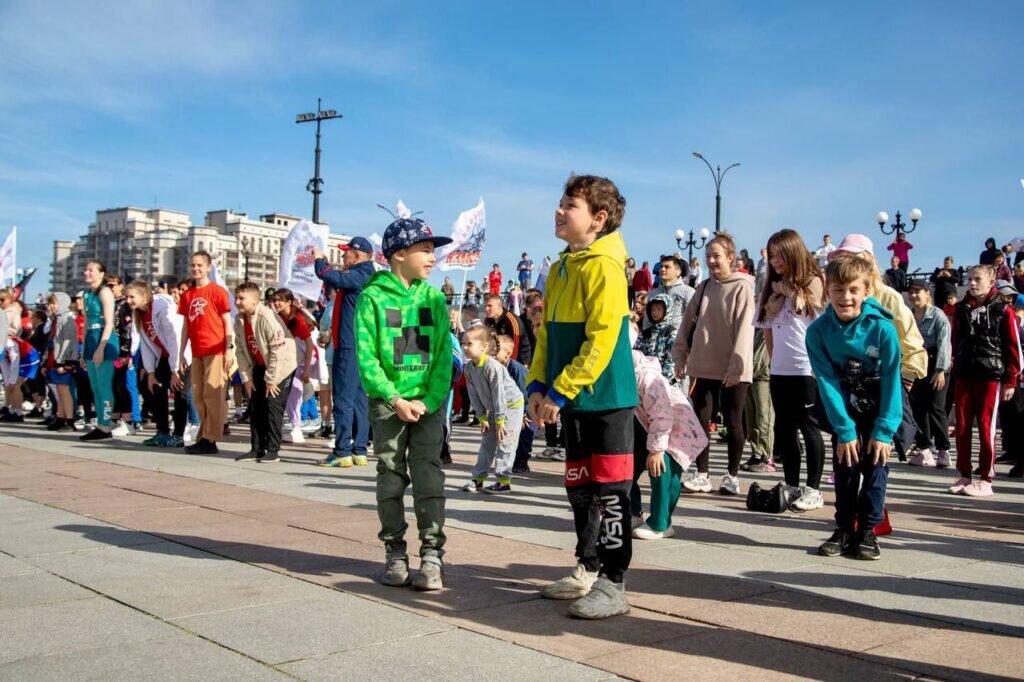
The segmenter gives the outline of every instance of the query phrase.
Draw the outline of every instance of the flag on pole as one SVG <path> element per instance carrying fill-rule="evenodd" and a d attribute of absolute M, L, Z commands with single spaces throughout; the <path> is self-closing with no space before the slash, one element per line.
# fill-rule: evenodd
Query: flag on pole
<path fill-rule="evenodd" d="M 539 272 L 537 281 L 535 287 L 536 288 L 543 293 L 546 287 L 546 281 L 548 277 L 551 265 L 551 260 L 549 256 L 544 256 Z"/>
<path fill-rule="evenodd" d="M 38 268 L 30 268 L 24 275 L 22 279 L 14 286 L 14 299 L 15 301 L 19 300 L 22 295 L 25 291 L 31 279 L 36 272 Z"/>
<path fill-rule="evenodd" d="M 389 264 L 383 253 L 382 242 L 382 238 L 378 233 L 374 232 L 368 238 L 374 248 L 374 262 L 378 269 L 390 269 Z"/>
<path fill-rule="evenodd" d="M 293 226 L 281 247 L 279 271 L 277 288 L 285 288 L 309 300 L 318 300 L 321 294 L 322 286 L 315 274 L 313 254 L 315 250 L 326 251 L 328 247 L 328 227 L 303 219 Z"/>
<path fill-rule="evenodd" d="M 444 271 L 459 269 L 467 271 L 475 268 L 481 258 L 486 239 L 486 215 L 484 201 L 481 197 L 477 206 L 461 213 L 456 220 L 453 226 L 452 236 L 453 242 L 442 249 L 440 260 L 440 269 Z"/>
<path fill-rule="evenodd" d="M 16 275 L 16 225 L 5 240 L 0 250 L 0 282 L 5 282 L 9 279 L 13 285 Z"/>

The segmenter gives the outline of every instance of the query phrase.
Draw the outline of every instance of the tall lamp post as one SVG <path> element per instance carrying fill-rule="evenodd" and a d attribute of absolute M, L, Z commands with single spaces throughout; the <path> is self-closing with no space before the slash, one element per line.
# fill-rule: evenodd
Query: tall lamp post
<path fill-rule="evenodd" d="M 710 234 L 707 228 L 701 228 L 697 234 L 700 238 L 699 243 L 695 238 L 695 234 L 693 230 L 689 230 L 689 238 L 686 239 L 687 233 L 680 229 L 675 231 L 675 238 L 677 243 L 677 247 L 681 250 L 685 248 L 688 250 L 688 263 L 692 261 L 694 248 L 699 249 L 703 248 Z"/>
<path fill-rule="evenodd" d="M 333 109 L 321 110 L 321 99 L 318 97 L 317 113 L 305 113 L 297 115 L 296 120 L 297 124 L 316 121 L 316 136 L 315 159 L 314 177 L 308 181 L 306 189 L 313 194 L 313 211 L 312 218 L 313 222 L 319 224 L 319 196 L 321 192 L 320 185 L 324 182 L 320 177 L 320 160 L 321 150 L 320 146 L 321 130 L 321 121 L 343 117 Z"/>
<path fill-rule="evenodd" d="M 922 211 L 914 207 L 909 214 L 912 224 L 908 229 L 906 224 L 902 222 L 901 214 L 898 210 L 895 215 L 896 221 L 891 225 L 887 226 L 889 216 L 886 212 L 882 211 L 877 214 L 876 220 L 883 234 L 887 235 L 895 233 L 898 239 L 899 233 L 909 234 L 915 230 L 918 222 L 922 216 Z"/>
<path fill-rule="evenodd" d="M 249 282 L 249 250 L 252 244 L 252 240 L 248 236 L 243 236 L 241 239 L 242 248 L 245 259 L 244 272 L 244 282 Z"/>
<path fill-rule="evenodd" d="M 716 191 L 716 212 L 715 233 L 720 232 L 721 200 L 721 187 L 722 181 L 725 175 L 730 169 L 742 165 L 738 162 L 730 165 L 723 171 L 720 166 L 713 168 L 701 153 L 696 151 L 692 153 L 694 157 L 703 161 L 707 166 L 711 172 L 715 183 Z"/>

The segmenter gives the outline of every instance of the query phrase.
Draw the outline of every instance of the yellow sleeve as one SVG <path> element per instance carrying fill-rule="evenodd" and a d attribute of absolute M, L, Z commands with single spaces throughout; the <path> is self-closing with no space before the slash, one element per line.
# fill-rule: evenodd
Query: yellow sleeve
<path fill-rule="evenodd" d="M 923 345 L 923 339 L 917 326 L 911 311 L 897 292 L 889 287 L 885 287 L 878 297 L 879 301 L 893 316 L 893 322 L 897 331 L 902 355 L 901 366 L 901 375 L 904 380 L 912 381 L 923 378 L 927 375 L 928 357 Z"/>
<path fill-rule="evenodd" d="M 593 386 L 609 365 L 628 313 L 627 288 L 624 284 L 624 271 L 620 264 L 609 258 L 595 258 L 583 266 L 580 273 L 586 315 L 585 328 L 585 339 L 578 354 L 553 382 L 552 388 L 567 399 L 574 399 L 585 387 Z"/>

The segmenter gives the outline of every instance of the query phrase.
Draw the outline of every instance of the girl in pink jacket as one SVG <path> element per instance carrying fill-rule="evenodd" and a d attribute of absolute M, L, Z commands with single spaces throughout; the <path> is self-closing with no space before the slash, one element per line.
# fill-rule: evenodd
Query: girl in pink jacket
<path fill-rule="evenodd" d="M 651 513 L 646 524 L 633 529 L 633 537 L 639 539 L 658 539 L 675 535 L 670 521 L 680 494 L 682 472 L 689 467 L 691 458 L 708 446 L 708 440 L 686 395 L 676 386 L 671 385 L 662 374 L 659 361 L 634 350 L 633 355 L 639 402 L 635 410 L 635 416 L 646 432 L 646 461 L 651 483 Z M 635 452 L 634 457 L 640 457 L 643 453 Z"/>

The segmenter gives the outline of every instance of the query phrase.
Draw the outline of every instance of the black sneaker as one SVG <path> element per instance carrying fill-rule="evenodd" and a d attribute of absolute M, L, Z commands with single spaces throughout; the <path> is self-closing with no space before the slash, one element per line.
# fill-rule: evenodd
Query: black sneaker
<path fill-rule="evenodd" d="M 512 473 L 517 474 L 529 473 L 531 471 L 529 465 L 525 463 L 522 464 L 514 465 L 512 469 Z"/>
<path fill-rule="evenodd" d="M 280 461 L 279 453 L 275 452 L 271 452 L 273 453 L 268 453 L 261 457 L 257 459 L 258 463 L 274 463 Z"/>
<path fill-rule="evenodd" d="M 1015 455 L 1005 452 L 995 459 L 995 463 L 1011 463 L 1015 462 Z"/>
<path fill-rule="evenodd" d="M 78 430 L 73 421 L 66 419 L 64 419 L 59 427 L 55 430 L 58 432 L 77 432 Z"/>
<path fill-rule="evenodd" d="M 0 422 L 23 422 L 24 418 L 22 415 L 11 412 L 0 417 Z"/>
<path fill-rule="evenodd" d="M 112 435 L 110 432 L 102 430 L 98 428 L 94 428 L 93 430 L 79 437 L 79 441 L 95 441 L 107 439 L 111 439 Z"/>
<path fill-rule="evenodd" d="M 208 454 L 210 450 L 207 450 L 207 443 L 213 444 L 208 440 L 201 438 L 191 445 L 184 448 L 185 454 Z"/>
<path fill-rule="evenodd" d="M 1011 468 L 1007 474 L 1007 478 L 1024 478 L 1024 464 L 1016 464 Z"/>
<path fill-rule="evenodd" d="M 762 458 L 756 454 L 752 455 L 748 461 L 742 464 L 740 468 L 745 471 L 751 471 L 755 466 L 761 464 Z"/>
<path fill-rule="evenodd" d="M 860 560 L 878 560 L 880 557 L 880 550 L 878 542 L 872 530 L 867 530 L 862 535 L 856 545 L 856 558 Z"/>
<path fill-rule="evenodd" d="M 833 557 L 849 553 L 852 549 L 851 542 L 852 538 L 851 534 L 846 531 L 840 529 L 836 529 L 828 540 L 818 547 L 818 554 L 824 556 Z"/>
<path fill-rule="evenodd" d="M 204 454 L 218 454 L 219 450 L 217 444 L 212 441 L 206 440 L 204 446 Z"/>
<path fill-rule="evenodd" d="M 235 461 L 258 461 L 266 453 L 259 453 L 253 450 L 251 450 L 246 453 L 235 457 Z"/>
<path fill-rule="evenodd" d="M 43 412 L 40 408 L 36 407 L 31 410 L 27 416 L 31 418 L 40 418 L 44 416 Z"/>
<path fill-rule="evenodd" d="M 59 431 L 64 424 L 64 420 L 61 418 L 55 418 L 46 425 L 46 430 L 51 431 Z"/>

